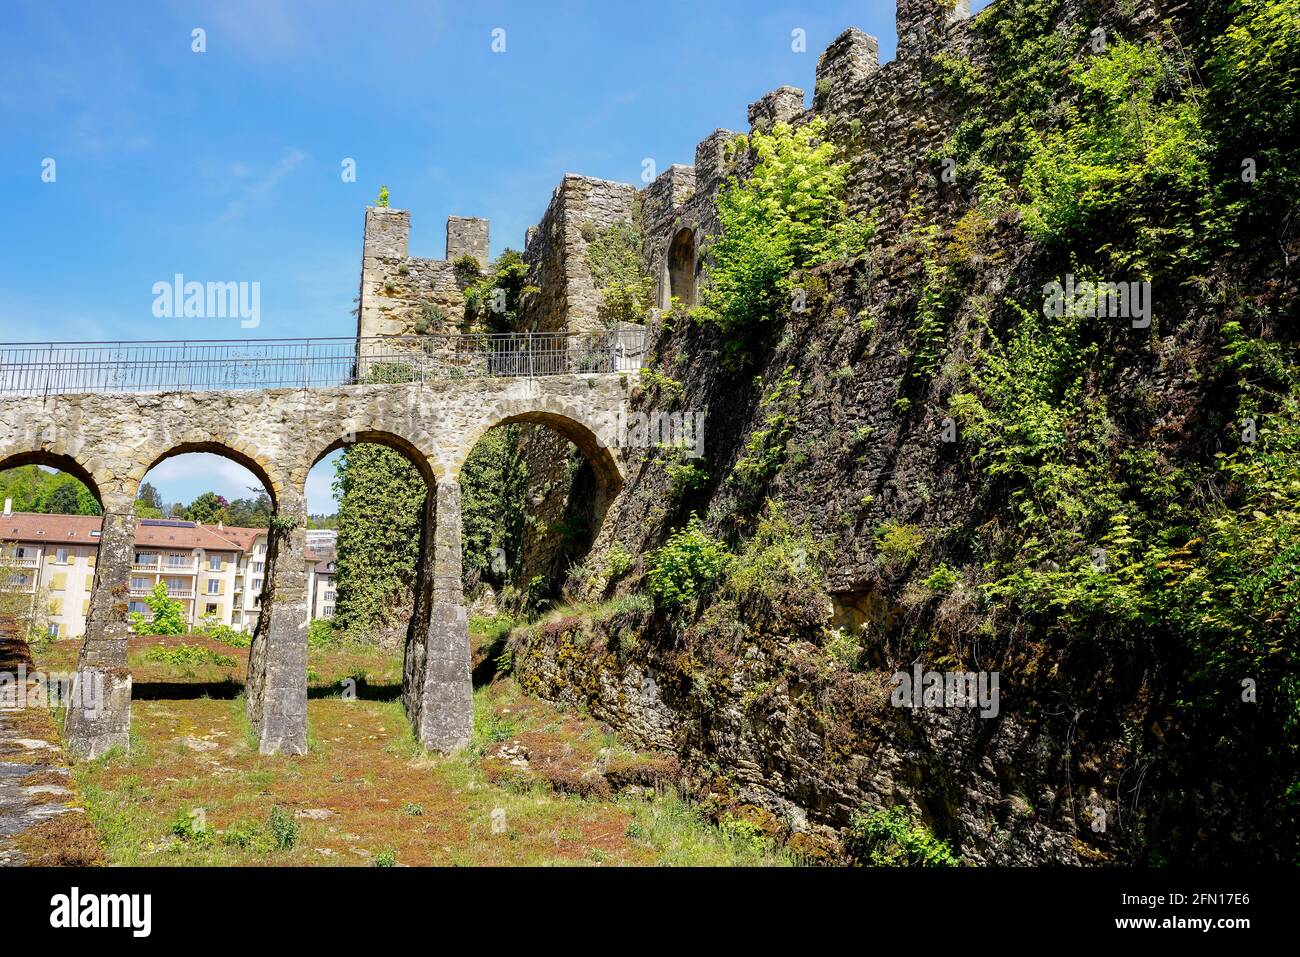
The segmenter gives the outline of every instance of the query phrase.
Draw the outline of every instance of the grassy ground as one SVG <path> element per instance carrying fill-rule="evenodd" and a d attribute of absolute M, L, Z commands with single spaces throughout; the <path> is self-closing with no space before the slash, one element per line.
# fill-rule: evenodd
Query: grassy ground
<path fill-rule="evenodd" d="M 675 794 L 676 763 L 668 756 L 632 752 L 597 722 L 529 698 L 507 677 L 475 690 L 475 741 L 465 752 L 449 757 L 428 756 L 415 744 L 399 700 L 401 659 L 371 647 L 343 644 L 310 650 L 309 754 L 295 758 L 259 756 L 245 715 L 241 689 L 248 651 L 193 637 L 131 639 L 129 657 L 135 682 L 131 753 L 113 753 L 73 771 L 109 863 L 127 865 L 314 865 L 785 864 L 790 860 L 749 830 L 717 827 Z M 76 646 L 59 643 L 38 650 L 38 665 L 53 671 L 75 667 Z M 498 636 L 478 633 L 478 656 Z"/>

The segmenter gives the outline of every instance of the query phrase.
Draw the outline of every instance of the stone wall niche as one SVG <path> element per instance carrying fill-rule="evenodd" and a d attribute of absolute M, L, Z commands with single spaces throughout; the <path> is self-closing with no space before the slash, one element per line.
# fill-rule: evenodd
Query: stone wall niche
<path fill-rule="evenodd" d="M 696 304 L 697 272 L 697 258 L 695 234 L 691 228 L 681 228 L 672 238 L 665 259 L 663 289 L 661 307 L 668 308 L 671 304 L 671 299 L 676 298 L 681 306 L 692 309 Z"/>

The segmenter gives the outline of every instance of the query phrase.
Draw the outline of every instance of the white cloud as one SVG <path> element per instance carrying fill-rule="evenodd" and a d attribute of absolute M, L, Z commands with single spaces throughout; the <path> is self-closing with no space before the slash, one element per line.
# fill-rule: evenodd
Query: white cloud
<path fill-rule="evenodd" d="M 299 167 L 308 155 L 297 148 L 293 148 L 281 158 L 268 173 L 242 189 L 236 197 L 229 202 L 218 218 L 218 223 L 228 223 L 241 217 L 249 207 L 256 205 L 268 196 L 279 181 Z M 247 168 L 242 163 L 236 163 L 231 166 L 232 175 L 242 177 L 247 175 Z"/>

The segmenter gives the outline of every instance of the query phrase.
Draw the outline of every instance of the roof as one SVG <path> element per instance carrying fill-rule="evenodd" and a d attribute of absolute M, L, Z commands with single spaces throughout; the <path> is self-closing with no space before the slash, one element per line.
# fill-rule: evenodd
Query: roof
<path fill-rule="evenodd" d="M 311 561 L 324 562 L 335 562 L 337 559 L 337 552 L 335 546 L 331 544 L 329 545 L 310 545 L 306 546 L 305 551 L 306 558 Z"/>
<path fill-rule="evenodd" d="M 219 525 L 215 527 L 207 526 L 209 531 L 232 543 L 242 551 L 249 551 L 257 538 L 268 534 L 269 529 Z"/>
<path fill-rule="evenodd" d="M 45 542 L 60 544 L 98 544 L 102 520 L 101 516 L 92 516 L 16 512 L 0 516 L 0 541 Z M 171 521 L 156 524 L 142 519 L 135 525 L 135 545 L 164 548 L 203 549 L 207 551 L 245 551 L 246 547 L 238 543 L 246 539 L 250 544 L 257 535 L 266 533 L 266 529 L 225 528 L 220 535 L 212 528 L 196 523 Z"/>

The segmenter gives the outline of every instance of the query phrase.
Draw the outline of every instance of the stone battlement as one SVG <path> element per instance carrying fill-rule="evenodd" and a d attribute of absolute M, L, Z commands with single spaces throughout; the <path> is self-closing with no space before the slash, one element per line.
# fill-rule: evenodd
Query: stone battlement
<path fill-rule="evenodd" d="M 818 57 L 811 104 L 804 90 L 784 84 L 748 105 L 749 133 L 770 131 L 777 123 L 802 124 L 819 115 L 827 121 L 828 133 L 849 165 L 854 209 L 878 208 L 887 216 L 904 208 L 923 171 L 926 152 L 941 143 L 949 123 L 928 79 L 935 52 L 969 46 L 970 0 L 897 0 L 897 56 L 881 65 L 878 39 L 853 26 L 839 34 Z M 753 164 L 752 154 L 729 155 L 729 146 L 740 134 L 720 127 L 696 144 L 693 164 L 670 163 L 643 187 L 569 173 L 554 190 L 540 222 L 527 230 L 523 254 L 536 292 L 525 302 L 523 324 L 532 331 L 591 331 L 605 326 L 602 297 L 587 266 L 587 245 L 603 228 L 635 219 L 642 237 L 645 266 L 655 283 L 654 305 L 665 308 L 673 296 L 692 303 L 709 237 L 719 232 L 715 206 L 718 193 L 730 175 L 745 175 Z M 455 269 L 455 262 L 471 255 L 483 270 L 488 267 L 489 224 L 484 218 L 448 217 L 445 260 L 409 257 L 410 212 L 371 207 L 367 210 L 358 321 L 359 336 L 408 335 L 464 330 L 464 270 Z"/>

